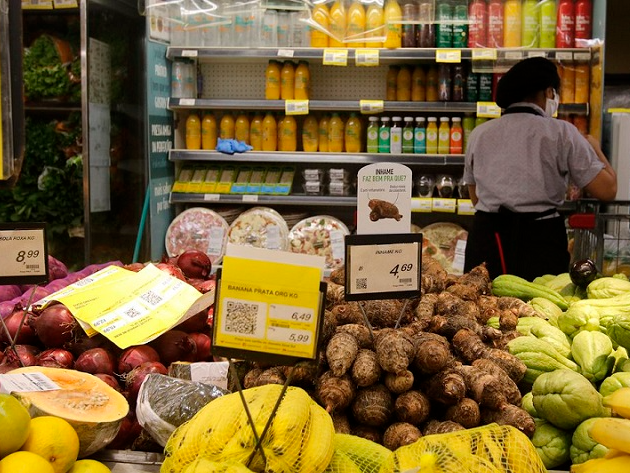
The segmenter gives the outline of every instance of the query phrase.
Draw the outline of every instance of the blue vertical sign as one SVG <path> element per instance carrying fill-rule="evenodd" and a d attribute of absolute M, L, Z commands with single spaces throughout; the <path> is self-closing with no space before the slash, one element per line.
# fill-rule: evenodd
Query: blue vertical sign
<path fill-rule="evenodd" d="M 165 236 L 168 226 L 174 217 L 174 210 L 169 203 L 169 196 L 174 180 L 174 164 L 168 160 L 168 152 L 172 148 L 174 139 L 172 112 L 167 109 L 170 92 L 170 85 L 171 69 L 170 62 L 166 59 L 167 45 L 148 40 L 146 49 L 147 57 L 147 88 L 148 118 L 147 122 L 149 167 L 149 200 L 151 247 L 150 252 L 151 261 L 159 260 L 165 252 Z"/>

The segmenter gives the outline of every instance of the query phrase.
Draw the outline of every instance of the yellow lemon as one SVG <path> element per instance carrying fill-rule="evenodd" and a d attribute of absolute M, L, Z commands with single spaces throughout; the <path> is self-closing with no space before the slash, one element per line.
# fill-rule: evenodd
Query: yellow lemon
<path fill-rule="evenodd" d="M 82 459 L 77 461 L 76 461 L 72 467 L 67 473 L 111 473 L 111 470 L 104 464 L 98 461 L 91 459 Z"/>
<path fill-rule="evenodd" d="M 32 418 L 30 432 L 21 450 L 31 452 L 39 455 L 49 462 L 53 468 L 55 473 L 66 473 L 72 466 L 77 459 L 79 451 L 79 438 L 74 428 L 65 420 L 61 418 L 53 416 L 43 416 Z"/>
<path fill-rule="evenodd" d="M 31 420 L 28 410 L 14 397 L 8 394 L 0 394 L 0 459 L 18 450 L 26 440 L 29 433 L 29 429 Z"/>
<path fill-rule="evenodd" d="M 50 463 L 40 456 L 34 453 L 25 451 L 17 451 L 0 460 L 0 473 L 54 473 L 54 470 Z"/>

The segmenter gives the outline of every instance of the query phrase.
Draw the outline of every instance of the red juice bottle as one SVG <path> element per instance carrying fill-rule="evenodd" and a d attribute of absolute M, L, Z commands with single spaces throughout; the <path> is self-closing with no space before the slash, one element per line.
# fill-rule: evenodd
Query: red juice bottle
<path fill-rule="evenodd" d="M 556 40 L 556 48 L 571 48 L 575 47 L 575 11 L 574 0 L 560 0 L 558 4 L 557 11 Z"/>
<path fill-rule="evenodd" d="M 502 0 L 490 0 L 488 4 L 488 23 L 487 42 L 487 46 L 491 48 L 499 48 L 503 47 L 504 27 L 503 5 Z"/>
<path fill-rule="evenodd" d="M 488 8 L 485 0 L 472 0 L 469 6 L 469 25 L 468 46 L 471 48 L 481 48 L 487 46 L 487 26 Z"/>
<path fill-rule="evenodd" d="M 575 4 L 575 40 L 583 40 L 591 39 L 592 35 L 592 0 L 577 0 Z M 576 41 L 576 46 L 578 46 L 578 42 Z"/>

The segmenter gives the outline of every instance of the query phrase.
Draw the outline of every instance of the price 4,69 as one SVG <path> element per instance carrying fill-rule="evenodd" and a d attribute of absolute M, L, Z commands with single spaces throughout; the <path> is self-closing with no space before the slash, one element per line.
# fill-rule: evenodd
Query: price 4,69
<path fill-rule="evenodd" d="M 16 258 L 16 262 L 23 262 L 27 259 L 35 258 L 39 257 L 40 252 L 38 251 L 40 250 L 31 250 L 27 251 L 21 250 L 23 251 L 18 251 Z"/>
<path fill-rule="evenodd" d="M 409 272 L 413 270 L 414 264 L 412 263 L 405 263 L 403 264 L 397 264 L 388 272 L 391 274 L 397 277 L 400 272 Z"/>

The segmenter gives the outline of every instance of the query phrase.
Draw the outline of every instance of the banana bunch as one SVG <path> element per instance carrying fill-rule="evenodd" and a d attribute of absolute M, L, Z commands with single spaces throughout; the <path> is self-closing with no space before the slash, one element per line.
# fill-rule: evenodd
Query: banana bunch
<path fill-rule="evenodd" d="M 545 468 L 529 438 L 512 426 L 500 426 L 496 424 L 489 424 L 480 427 L 454 432 L 423 437 L 412 444 L 398 448 L 384 463 L 380 473 L 397 473 L 415 469 L 420 467 L 420 471 L 427 473 L 450 471 L 461 473 L 499 473 L 507 471 L 514 473 L 544 473 Z"/>
<path fill-rule="evenodd" d="M 595 420 L 589 430 L 589 434 L 593 440 L 609 448 L 608 452 L 603 458 L 593 459 L 571 467 L 571 473 L 613 473 L 630 471 L 630 388 L 625 387 L 617 390 L 603 399 L 604 405 L 611 408 L 613 412 L 622 417 L 611 417 L 599 418 Z"/>
<path fill-rule="evenodd" d="M 335 433 L 334 438 L 334 454 L 324 473 L 379 473 L 385 460 L 391 456 L 392 452 L 384 446 L 364 438 L 348 434 Z"/>

